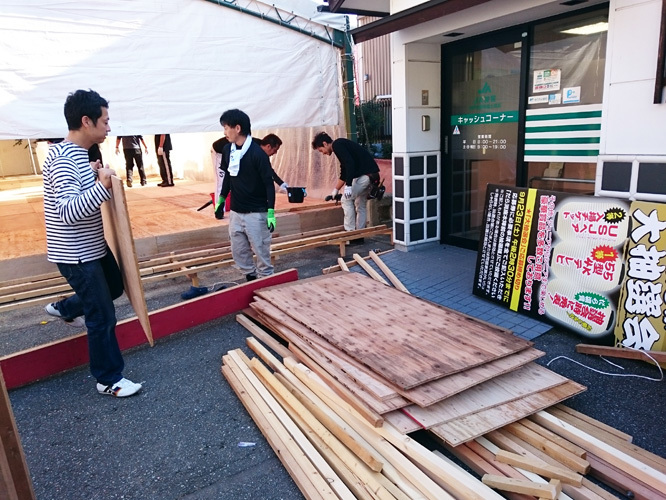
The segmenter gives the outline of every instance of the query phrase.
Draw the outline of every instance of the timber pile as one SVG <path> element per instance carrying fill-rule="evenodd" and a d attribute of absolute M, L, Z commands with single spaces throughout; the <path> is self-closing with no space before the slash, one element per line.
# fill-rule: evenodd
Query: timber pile
<path fill-rule="evenodd" d="M 452 352 L 471 363 L 489 355 L 473 349 L 472 359 L 466 351 L 477 336 L 491 331 L 497 341 L 508 334 L 493 326 L 420 300 L 420 316 L 410 316 L 412 296 L 355 274 L 340 273 L 258 290 L 256 300 L 245 313 L 268 329 L 263 329 L 243 314 L 236 317 L 256 338 L 248 338 L 248 344 L 274 373 L 256 359 L 250 360 L 238 349 L 223 357 L 223 372 L 307 498 L 500 498 L 493 488 L 512 500 L 540 498 L 595 500 L 621 498 L 598 486 L 599 481 L 636 499 L 666 499 L 666 460 L 631 444 L 630 436 L 555 402 L 584 388 L 530 362 L 544 353 L 503 338 L 500 349 L 511 353 L 458 373 L 445 353 Z M 439 452 L 428 450 L 404 433 L 423 428 L 479 476 L 473 477 Z M 435 347 L 418 335 L 443 326 L 464 332 L 464 349 L 448 340 Z M 419 349 L 424 362 L 417 365 L 423 373 L 415 373 L 404 353 Z M 531 381 L 543 400 L 534 406 L 526 402 Z M 458 423 L 453 434 L 441 431 L 437 419 Z M 434 372 L 454 372 L 408 389 L 416 380 L 428 380 Z M 495 405 L 506 391 L 515 392 L 508 403 Z M 256 340 L 258 338 L 283 358 L 281 363 Z M 379 310 L 365 312 L 366 303 L 379 303 Z M 559 387 L 559 396 L 546 397 Z M 347 314 L 337 314 L 343 303 Z M 526 358 L 508 363 L 516 355 Z M 439 409 L 428 415 L 428 406 Z M 452 385 L 437 382 L 448 378 Z M 265 330 L 278 334 L 279 341 Z"/>
<path fill-rule="evenodd" d="M 544 353 L 531 347 L 531 342 L 516 337 L 509 331 L 407 294 L 355 273 L 339 273 L 334 275 L 257 290 L 249 314 L 288 342 L 293 355 L 322 377 L 352 393 L 366 413 L 374 414 L 373 421 L 386 420 L 403 434 L 426 428 L 452 445 L 460 444 L 548 407 L 582 391 L 584 387 L 532 362 Z"/>
<path fill-rule="evenodd" d="M 190 249 L 152 257 L 138 262 L 142 283 L 148 283 L 183 276 L 192 278 L 193 285 L 198 286 L 197 273 L 234 265 L 229 243 L 219 246 Z M 72 290 L 59 273 L 55 272 L 0 283 L 0 312 L 26 307 L 46 304 L 70 295 Z M 271 249 L 271 256 L 274 260 L 286 254 L 329 245 L 339 246 L 341 256 L 345 255 L 346 244 L 350 239 L 390 233 L 391 229 L 384 224 L 360 230 L 348 232 L 339 227 L 274 238 Z"/>

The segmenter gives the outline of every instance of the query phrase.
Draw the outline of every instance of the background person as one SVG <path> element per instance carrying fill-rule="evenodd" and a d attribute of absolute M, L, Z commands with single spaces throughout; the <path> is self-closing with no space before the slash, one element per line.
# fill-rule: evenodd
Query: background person
<path fill-rule="evenodd" d="M 140 180 L 142 186 L 147 184 L 144 168 L 141 147 L 142 144 L 147 155 L 148 151 L 148 148 L 142 136 L 140 135 L 135 135 L 133 136 L 127 136 L 117 137 L 116 142 L 116 154 L 119 154 L 119 146 L 122 141 L 126 167 L 126 181 L 127 187 L 132 187 L 133 169 L 135 162 L 139 172 Z"/>
<path fill-rule="evenodd" d="M 154 136 L 155 148 L 162 182 L 157 185 L 161 187 L 170 187 L 174 185 L 171 162 L 170 159 L 170 152 L 172 149 L 170 134 L 159 134 Z"/>
<path fill-rule="evenodd" d="M 90 164 L 88 151 L 92 145 L 104 141 L 109 131 L 108 102 L 95 91 L 78 90 L 67 97 L 64 110 L 69 132 L 64 141 L 51 146 L 42 169 L 44 188 L 44 208 L 47 242 L 47 259 L 56 264 L 60 272 L 74 291 L 74 295 L 46 306 L 47 313 L 67 321 L 84 316 L 88 340 L 90 371 L 97 381 L 96 389 L 99 393 L 122 397 L 129 396 L 139 391 L 142 386 L 123 377 L 124 362 L 115 334 L 116 318 L 113 300 L 121 296 L 123 292 L 122 276 L 115 259 L 104 239 L 101 210 L 101 204 L 110 198 L 111 178 L 116 172 L 98 162 Z"/>
<path fill-rule="evenodd" d="M 282 140 L 275 134 L 268 134 L 263 139 L 253 138 L 253 139 L 270 158 L 278 152 L 282 144 Z M 288 184 L 281 179 L 273 168 L 272 170 L 272 176 L 273 180 L 279 187 L 281 192 L 287 192 Z"/>
<path fill-rule="evenodd" d="M 340 163 L 340 176 L 331 194 L 333 198 L 344 188 L 341 204 L 344 212 L 344 227 L 346 231 L 365 228 L 367 221 L 367 201 L 371 183 L 379 179 L 379 167 L 370 153 L 360 145 L 346 138 L 339 138 L 333 141 L 327 133 L 319 132 L 312 142 L 312 148 L 327 156 L 335 154 Z M 359 238 L 351 241 L 361 243 L 363 239 Z"/>
<path fill-rule="evenodd" d="M 268 156 L 262 150 L 252 139 L 250 119 L 243 111 L 236 109 L 224 111 L 220 118 L 226 138 L 231 142 L 223 148 L 221 168 L 225 173 L 218 203 L 223 204 L 230 191 L 232 195 L 229 227 L 232 255 L 237 266 L 246 277 L 247 281 L 273 274 L 270 252 L 272 233 L 276 225 L 274 209 L 275 201 L 275 192 L 273 187 L 272 170 Z"/>

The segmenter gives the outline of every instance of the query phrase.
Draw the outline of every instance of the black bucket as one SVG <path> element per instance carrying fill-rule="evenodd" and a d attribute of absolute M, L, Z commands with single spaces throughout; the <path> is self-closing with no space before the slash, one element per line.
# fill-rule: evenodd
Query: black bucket
<path fill-rule="evenodd" d="M 287 189 L 288 199 L 290 203 L 302 203 L 304 199 L 307 195 L 305 187 L 288 187 Z"/>

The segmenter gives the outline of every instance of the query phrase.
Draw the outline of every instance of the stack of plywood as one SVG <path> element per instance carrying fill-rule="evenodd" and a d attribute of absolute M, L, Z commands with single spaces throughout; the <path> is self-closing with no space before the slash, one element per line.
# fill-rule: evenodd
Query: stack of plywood
<path fill-rule="evenodd" d="M 512 335 L 509 331 L 415 297 L 355 273 L 340 273 L 324 277 L 258 290 L 251 306 L 253 316 L 288 342 L 290 351 L 320 376 L 350 392 L 357 404 L 372 421 L 386 420 L 403 433 L 425 428 L 452 445 L 463 443 L 555 404 L 582 391 L 584 387 L 532 362 L 544 353 L 530 347 L 531 343 Z"/>
<path fill-rule="evenodd" d="M 291 352 L 246 318 L 239 315 L 239 321 L 284 358 L 282 363 L 254 338 L 248 338 L 248 345 L 264 362 L 268 368 L 256 358 L 251 360 L 238 348 L 223 357 L 223 373 L 306 498 L 367 499 L 501 499 L 494 489 L 510 500 L 558 499 L 563 500 L 619 500 L 619 496 L 593 482 L 591 477 L 601 480 L 622 495 L 641 500 L 666 499 L 666 460 L 632 444 L 630 436 L 564 406 L 557 405 L 457 446 L 443 445 L 479 476 L 472 476 L 439 452 L 429 450 L 385 421 L 371 422 L 357 410 L 349 396 L 336 394 L 335 386 L 292 358 Z"/>

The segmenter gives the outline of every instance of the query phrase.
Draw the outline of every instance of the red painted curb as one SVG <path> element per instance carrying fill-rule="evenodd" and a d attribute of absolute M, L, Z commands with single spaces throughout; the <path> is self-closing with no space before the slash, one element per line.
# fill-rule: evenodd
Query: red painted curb
<path fill-rule="evenodd" d="M 155 340 L 172 334 L 242 310 L 249 306 L 256 289 L 272 286 L 298 280 L 298 272 L 294 268 L 280 273 L 217 292 L 205 295 L 176 305 L 150 312 L 149 317 L 153 335 Z M 8 389 L 13 389 L 88 363 L 89 362 L 86 332 L 0 358 L 0 366 Z M 116 334 L 121 351 L 148 343 L 144 331 L 136 317 L 117 323 Z"/>

